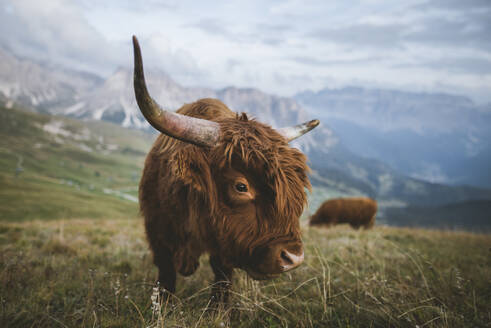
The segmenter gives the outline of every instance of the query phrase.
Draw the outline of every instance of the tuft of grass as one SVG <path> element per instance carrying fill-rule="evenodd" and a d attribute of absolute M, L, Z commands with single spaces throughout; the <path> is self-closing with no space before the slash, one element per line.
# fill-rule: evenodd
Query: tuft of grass
<path fill-rule="evenodd" d="M 42 251 L 47 255 L 57 255 L 55 254 L 70 256 L 75 256 L 77 255 L 77 251 L 67 244 L 66 243 L 56 239 L 52 239 L 45 243 L 42 247 Z"/>
<path fill-rule="evenodd" d="M 491 237 L 487 235 L 417 229 L 378 227 L 369 231 L 355 231 L 343 226 L 327 230 L 304 227 L 306 261 L 301 267 L 274 280 L 257 282 L 239 270 L 235 276 L 230 307 L 213 312 L 207 310 L 213 276 L 206 257 L 202 257 L 200 269 L 190 277 L 179 277 L 176 295 L 166 302 L 160 300 L 154 291 L 157 272 L 146 243 L 141 220 L 131 219 L 95 220 L 61 220 L 0 223 L 0 327 L 57 327 L 263 327 L 444 327 L 489 326 L 491 322 L 491 283 Z"/>

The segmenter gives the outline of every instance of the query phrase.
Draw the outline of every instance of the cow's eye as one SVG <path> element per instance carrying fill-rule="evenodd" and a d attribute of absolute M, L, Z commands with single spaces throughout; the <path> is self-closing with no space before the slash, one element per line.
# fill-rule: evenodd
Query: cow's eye
<path fill-rule="evenodd" d="M 247 186 L 245 184 L 241 183 L 237 183 L 235 186 L 235 189 L 239 192 L 247 192 L 248 190 Z"/>

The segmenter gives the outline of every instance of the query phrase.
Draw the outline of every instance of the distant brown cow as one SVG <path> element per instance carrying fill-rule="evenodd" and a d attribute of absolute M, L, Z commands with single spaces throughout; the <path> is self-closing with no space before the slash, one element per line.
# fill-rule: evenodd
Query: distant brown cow
<path fill-rule="evenodd" d="M 148 94 L 144 78 L 140 49 L 135 36 L 133 40 L 135 60 L 134 83 L 136 98 L 141 111 L 152 126 L 162 132 L 155 142 L 146 159 L 139 189 L 140 209 L 145 218 L 146 233 L 159 273 L 159 281 L 162 287 L 171 293 L 175 292 L 176 272 L 186 276 L 196 272 L 201 254 L 209 253 L 211 266 L 215 275 L 215 284 L 212 292 L 213 300 L 226 301 L 234 267 L 244 269 L 253 279 L 267 279 L 275 277 L 300 265 L 305 257 L 300 237 L 299 218 L 307 201 L 305 188 L 310 189 L 305 156 L 299 151 L 289 146 L 288 142 L 302 135 L 318 125 L 317 120 L 289 128 L 275 129 L 249 118 L 244 114 L 239 115 L 233 112 L 223 103 L 215 99 L 202 99 L 182 107 L 176 113 L 163 110 Z"/>
<path fill-rule="evenodd" d="M 343 198 L 328 200 L 324 202 L 310 220 L 310 225 L 327 225 L 327 226 L 346 223 L 357 229 L 360 227 L 367 229 L 371 228 L 375 223 L 375 218 L 377 210 L 377 202 L 373 199 L 361 197 L 362 198 Z"/>

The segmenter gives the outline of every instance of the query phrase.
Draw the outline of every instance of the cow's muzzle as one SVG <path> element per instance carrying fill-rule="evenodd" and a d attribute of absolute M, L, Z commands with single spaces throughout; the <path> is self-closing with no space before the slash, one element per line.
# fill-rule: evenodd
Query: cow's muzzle
<path fill-rule="evenodd" d="M 303 263 L 304 259 L 304 253 L 303 246 L 301 241 L 292 241 L 290 242 L 274 243 L 257 248 L 252 255 L 246 270 L 253 279 L 259 280 L 270 279 L 275 277 L 282 273 L 295 269 Z"/>

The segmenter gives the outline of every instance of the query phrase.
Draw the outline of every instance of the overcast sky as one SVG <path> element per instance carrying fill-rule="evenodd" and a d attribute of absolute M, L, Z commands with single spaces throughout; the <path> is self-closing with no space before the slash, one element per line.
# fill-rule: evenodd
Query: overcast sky
<path fill-rule="evenodd" d="M 246 1 L 130 0 L 99 1 L 95 0 L 0 0 L 0 46 L 20 56 L 97 73 L 102 76 L 109 76 L 119 65 L 132 66 L 131 35 L 136 34 L 140 41 L 146 66 L 160 67 L 183 85 L 219 88 L 227 86 L 252 87 L 271 93 L 287 96 L 306 89 L 318 90 L 326 87 L 335 88 L 349 85 L 417 91 L 454 93 L 467 95 L 479 102 L 491 102 L 491 0 L 416 0 L 412 1 L 354 0 L 326 1 L 290 0 L 280 1 L 250 0 Z"/>

